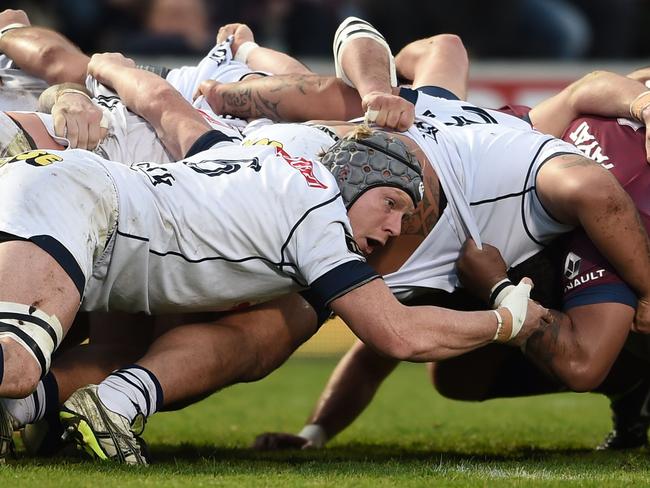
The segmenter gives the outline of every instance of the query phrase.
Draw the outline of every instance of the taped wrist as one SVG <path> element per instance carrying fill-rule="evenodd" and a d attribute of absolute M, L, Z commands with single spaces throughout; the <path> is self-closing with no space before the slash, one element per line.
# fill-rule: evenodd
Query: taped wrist
<path fill-rule="evenodd" d="M 511 289 L 514 288 L 514 284 L 507 278 L 505 278 L 494 285 L 491 290 L 489 300 L 489 304 L 492 309 L 499 308 L 503 299 L 507 296 Z"/>
<path fill-rule="evenodd" d="M 512 340 L 520 331 L 525 321 L 527 311 L 528 301 L 532 287 L 530 284 L 520 282 L 517 286 L 513 287 L 503 299 L 500 306 L 508 309 L 512 316 L 512 331 L 508 340 Z"/>
<path fill-rule="evenodd" d="M 636 97 L 630 104 L 629 108 L 630 116 L 635 120 L 641 123 L 645 123 L 643 116 L 644 110 L 650 106 L 650 91 L 645 91 Z"/>
<path fill-rule="evenodd" d="M 325 431 L 323 427 L 318 424 L 307 424 L 303 428 L 297 435 L 306 439 L 310 441 L 313 447 L 320 448 L 324 447 L 328 439 Z"/>
<path fill-rule="evenodd" d="M 7 302 L 0 302 L 0 337 L 10 337 L 28 351 L 41 366 L 41 379 L 48 372 L 51 362 L 51 357 L 63 338 L 63 329 L 58 319 L 53 315 L 48 315 L 35 307 L 22 304 Z"/>
<path fill-rule="evenodd" d="M 388 44 L 383 36 L 369 23 L 361 19 L 350 16 L 341 23 L 335 34 L 333 44 L 333 48 L 336 76 L 342 80 L 349 86 L 354 87 L 353 83 L 346 75 L 342 67 L 342 55 L 346 45 L 352 40 L 362 38 L 369 38 L 374 40 L 384 47 L 388 55 L 390 67 L 390 82 L 392 87 L 397 87 L 397 77 L 394 58 Z"/>
<path fill-rule="evenodd" d="M 6 26 L 0 29 L 0 39 L 8 32 L 12 30 L 20 28 L 27 27 L 27 25 L 25 24 L 20 23 L 16 22 L 18 23 L 13 23 Z"/>
<path fill-rule="evenodd" d="M 259 45 L 253 41 L 246 41 L 239 46 L 235 54 L 233 60 L 246 64 L 249 56 L 252 50 L 256 49 Z"/>

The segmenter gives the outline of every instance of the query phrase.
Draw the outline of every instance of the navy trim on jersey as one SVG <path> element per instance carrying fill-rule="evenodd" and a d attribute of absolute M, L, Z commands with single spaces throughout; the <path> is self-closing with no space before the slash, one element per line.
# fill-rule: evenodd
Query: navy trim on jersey
<path fill-rule="evenodd" d="M 608 283 L 587 288 L 576 293 L 565 300 L 564 307 L 564 311 L 578 306 L 595 304 L 600 303 L 620 303 L 636 309 L 637 303 L 637 295 L 624 283 Z"/>
<path fill-rule="evenodd" d="M 59 264 L 72 280 L 76 287 L 82 298 L 86 279 L 80 267 L 73 256 L 59 241 L 52 237 L 47 235 L 43 235 L 33 236 L 29 238 L 25 238 L 4 232 L 0 232 L 0 242 L 13 241 L 29 241 L 33 243 L 49 254 Z"/>
<path fill-rule="evenodd" d="M 535 175 L 535 182 L 539 172 L 546 163 L 552 159 L 559 156 L 566 155 L 570 155 L 581 156 L 583 155 L 572 152 L 566 151 L 559 151 L 561 152 L 554 153 L 545 159 L 539 166 Z M 557 222 L 564 224 L 564 223 L 556 218 L 544 205 L 542 201 L 538 195 L 538 200 L 540 204 L 548 216 Z M 533 185 L 533 186 L 537 195 L 536 187 L 537 186 Z M 522 208 L 522 215 L 523 213 L 523 206 Z"/>
<path fill-rule="evenodd" d="M 536 152 L 529 165 L 524 184 L 524 188 L 518 192 L 501 195 L 488 199 L 469 203 L 470 206 L 476 206 L 489 203 L 493 203 L 500 200 L 521 196 L 521 212 L 522 224 L 527 235 L 532 241 L 539 245 L 543 245 L 543 243 L 537 240 L 530 231 L 525 218 L 525 196 L 532 191 L 536 191 L 536 186 L 534 181 L 530 183 L 531 173 L 536 161 L 544 147 L 550 142 L 555 139 L 549 138 L 542 143 Z M 557 152 L 546 158 L 539 166 L 534 178 L 536 179 L 537 174 L 543 165 L 551 159 L 557 156 L 565 154 L 573 154 L 575 153 Z M 558 222 L 559 222 L 543 205 L 538 197 L 540 204 L 549 217 Z"/>
<path fill-rule="evenodd" d="M 302 297 L 313 309 L 317 316 L 317 326 L 318 330 L 332 315 L 332 311 L 320 301 L 319 301 L 316 293 L 310 289 L 299 292 Z"/>
<path fill-rule="evenodd" d="M 229 136 L 218 130 L 214 129 L 208 131 L 199 137 L 192 145 L 185 156 L 186 159 L 201 152 L 209 149 L 221 142 L 232 142 L 236 140 L 234 137 Z"/>
<path fill-rule="evenodd" d="M 444 88 L 436 86 L 429 85 L 427 86 L 423 86 L 416 89 L 401 87 L 399 92 L 399 96 L 412 103 L 415 105 L 417 101 L 420 92 L 430 96 L 451 100 L 460 100 L 460 98 L 450 91 Z"/>
<path fill-rule="evenodd" d="M 319 310 L 320 307 L 327 307 L 334 300 L 363 285 L 380 277 L 374 269 L 365 262 L 355 260 L 346 262 L 332 269 L 317 279 L 311 284 L 310 289 L 316 304 L 315 310 Z"/>

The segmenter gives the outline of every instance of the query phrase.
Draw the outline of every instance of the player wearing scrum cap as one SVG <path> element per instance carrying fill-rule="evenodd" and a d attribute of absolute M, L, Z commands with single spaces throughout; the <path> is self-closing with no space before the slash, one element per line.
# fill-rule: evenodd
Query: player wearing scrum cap
<path fill-rule="evenodd" d="M 526 127 L 520 123 L 506 118 L 500 118 L 499 114 L 494 114 L 488 111 L 483 111 L 468 104 L 464 106 L 457 104 L 445 105 L 441 104 L 435 106 L 438 114 L 448 117 L 450 121 L 455 121 L 454 117 L 460 113 L 465 118 L 461 119 L 468 123 L 474 123 L 472 124 L 482 123 L 487 125 L 492 124 L 497 124 L 502 121 L 504 125 L 513 124 L 522 129 Z M 454 199 L 459 198 L 458 193 L 454 193 L 454 180 L 453 175 L 448 174 L 444 174 L 447 167 L 438 165 L 436 169 L 440 169 L 444 179 L 445 177 L 445 184 L 447 188 L 451 188 L 451 192 Z M 433 125 L 431 126 L 423 126 L 422 130 L 435 134 L 439 131 L 444 136 L 444 125 L 438 126 Z M 420 100 L 420 104 L 425 103 L 423 110 L 423 115 L 431 108 L 430 101 L 426 96 L 422 96 L 417 94 L 410 94 L 411 97 L 416 96 L 421 96 Z M 539 144 L 547 145 L 546 150 L 553 151 L 555 147 L 552 140 L 541 140 Z M 497 330 L 497 337 L 506 340 L 512 335 L 502 330 Z M 452 211 L 460 211 L 460 204 L 454 200 Z M 540 164 L 544 158 L 540 156 L 540 160 L 534 160 L 533 164 Z M 133 417 L 129 418 L 129 414 L 122 416 L 128 420 L 133 419 Z M 534 138 L 534 136 L 522 135 L 522 139 L 529 137 Z M 101 403 L 96 403 L 93 399 L 93 403 L 97 406 L 101 406 Z M 489 128 L 493 131 L 495 130 L 494 126 Z M 534 215 L 534 201 L 532 209 Z M 147 391 L 154 391 L 150 387 Z M 496 129 L 497 133 L 503 131 Z M 569 149 L 560 144 L 564 149 Z M 115 377 L 110 380 L 115 382 Z M 115 446 L 113 446 L 113 452 L 115 452 Z M 79 408 L 76 404 L 74 408 Z M 432 149 L 430 152 L 435 153 Z M 437 160 L 436 163 L 440 164 Z"/>
<path fill-rule="evenodd" d="M 0 296 L 8 315 L 21 318 L 7 320 L 2 338 L 4 374 L 0 389 L 3 395 L 25 396 L 47 370 L 51 354 L 68 328 L 81 300 L 81 310 L 145 311 L 151 313 L 226 310 L 265 301 L 308 286 L 315 302 L 333 307 L 362 338 L 392 356 L 426 361 L 491 342 L 498 327 L 524 337 L 537 327 L 546 311 L 530 304 L 525 328 L 526 307 L 493 313 L 462 314 L 434 308 L 406 308 L 399 304 L 351 244 L 351 231 L 360 247 L 371 240 L 383 244 L 401 231 L 401 220 L 419 200 L 420 171 L 415 163 L 381 185 L 363 188 L 350 210 L 361 207 L 363 219 L 374 222 L 368 227 L 350 225 L 336 179 L 319 163 L 293 157 L 272 146 L 243 148 L 224 141 L 223 134 L 213 130 L 163 79 L 115 62 L 115 56 L 96 57 L 93 72 L 101 80 L 106 71 L 124 70 L 124 85 L 115 86 L 122 97 L 157 128 L 170 124 L 178 130 L 177 156 L 187 155 L 181 162 L 168 165 L 141 164 L 128 168 L 79 151 L 25 154 L 3 161 L 1 183 L 4 188 L 0 225 L 5 237 L 0 246 L 0 276 L 18 276 L 17 267 L 28 261 L 35 271 L 20 281 L 38 280 L 38 286 L 16 286 L 16 280 L 3 280 Z M 92 417 L 79 408 L 94 406 L 95 390 L 87 389 L 69 399 L 67 422 L 83 430 Z M 370 139 L 391 149 L 374 151 L 380 174 L 385 177 L 386 158 L 412 160 L 407 151 L 389 136 L 377 132 Z M 447 334 L 460 319 L 467 325 L 460 337 Z M 68 221 L 63 228 L 48 217 L 54 209 Z M 409 336 L 391 332 L 408 323 Z M 125 457 L 140 458 L 134 446 Z M 22 192 L 25 187 L 40 188 L 40 192 Z M 65 198 L 68 194 L 79 194 L 73 203 Z M 136 85 L 131 78 L 141 76 Z"/>

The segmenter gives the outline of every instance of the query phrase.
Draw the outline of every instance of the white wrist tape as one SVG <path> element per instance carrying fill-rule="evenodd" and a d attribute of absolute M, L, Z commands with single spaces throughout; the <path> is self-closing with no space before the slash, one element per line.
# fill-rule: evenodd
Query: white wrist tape
<path fill-rule="evenodd" d="M 511 312 L 512 318 L 512 332 L 510 338 L 510 340 L 517 336 L 523 325 L 526 317 L 528 301 L 532 287 L 531 285 L 520 282 L 516 287 L 515 285 L 502 300 L 500 306 L 507 308 Z"/>
<path fill-rule="evenodd" d="M 85 92 L 81 90 L 71 88 L 68 88 L 57 91 L 55 98 L 55 102 L 59 100 L 60 97 L 66 94 L 77 94 L 81 95 L 85 97 L 92 102 L 92 98 Z"/>
<path fill-rule="evenodd" d="M 321 425 L 317 424 L 307 424 L 303 428 L 297 435 L 306 439 L 310 441 L 313 447 L 320 448 L 324 447 L 328 439 L 325 431 Z"/>
<path fill-rule="evenodd" d="M 369 23 L 361 19 L 350 16 L 341 23 L 335 34 L 333 44 L 333 48 L 336 76 L 342 80 L 349 86 L 354 87 L 353 83 L 346 75 L 342 67 L 342 55 L 345 48 L 346 44 L 355 39 L 364 38 L 368 38 L 373 39 L 385 48 L 388 55 L 390 68 L 390 83 L 392 87 L 397 87 L 397 77 L 394 58 L 388 44 L 383 36 Z"/>
<path fill-rule="evenodd" d="M 240 45 L 235 54 L 233 60 L 246 64 L 249 55 L 251 51 L 260 46 L 253 41 L 246 41 Z"/>
<path fill-rule="evenodd" d="M 500 307 L 502 301 L 514 287 L 514 285 L 507 277 L 495 284 L 492 288 L 490 292 L 489 304 L 491 308 L 496 309 Z"/>
<path fill-rule="evenodd" d="M 8 32 L 12 30 L 24 27 L 27 27 L 27 25 L 20 23 L 12 23 L 0 29 L 0 39 Z"/>

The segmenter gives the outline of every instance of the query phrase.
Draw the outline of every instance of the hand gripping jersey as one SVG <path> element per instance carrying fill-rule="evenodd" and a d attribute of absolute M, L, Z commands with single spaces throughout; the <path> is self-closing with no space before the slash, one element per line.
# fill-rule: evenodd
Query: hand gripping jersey
<path fill-rule="evenodd" d="M 38 152 L 4 160 L 0 169 L 0 231 L 35 241 L 54 256 L 76 282 L 83 297 L 82 310 L 116 310 L 153 313 L 229 310 L 263 301 L 310 286 L 327 302 L 377 276 L 351 246 L 351 228 L 333 176 L 318 163 L 290 157 L 270 145 L 246 148 L 231 144 L 201 152 L 180 162 L 163 165 L 144 163 L 127 166 L 108 161 L 82 150 Z"/>
<path fill-rule="evenodd" d="M 102 109 L 108 122 L 108 135 L 99 145 L 95 152 L 103 158 L 128 164 L 141 161 L 152 161 L 160 163 L 173 162 L 172 158 L 158 138 L 154 129 L 143 119 L 127 109 L 115 92 L 101 84 L 89 76 L 86 81 L 86 87 L 92 95 L 95 103 Z M 166 78 L 181 94 L 187 101 L 193 104 L 211 126 L 226 134 L 234 140 L 241 140 L 239 129 L 246 126 L 246 121 L 216 115 L 202 97 L 193 102 L 193 96 L 201 81 L 212 78 L 223 83 L 237 81 L 243 76 L 252 72 L 246 65 L 232 60 L 229 41 L 217 45 L 195 66 L 189 66 L 170 70 Z M 69 143 L 66 139 L 55 136 L 52 118 L 49 114 L 37 113 L 52 137 L 64 146 Z"/>
<path fill-rule="evenodd" d="M 580 151 L 600 164 L 614 175 L 633 199 L 646 230 L 650 229 L 650 168 L 646 161 L 644 128 L 631 120 L 594 117 L 581 117 L 572 122 L 565 132 L 563 139 L 575 145 Z M 613 268 L 594 246 L 582 230 L 576 230 L 568 244 L 566 256 L 563 265 L 563 286 L 565 302 L 565 309 L 587 304 L 611 302 L 621 303 L 636 307 L 637 295 L 619 277 Z"/>
<path fill-rule="evenodd" d="M 535 178 L 541 166 L 550 158 L 562 154 L 579 152 L 576 148 L 562 141 L 535 131 L 524 121 L 496 111 L 483 109 L 464 101 L 450 100 L 428 95 L 427 87 L 416 92 L 407 91 L 405 97 L 415 102 L 416 121 L 408 133 L 424 151 L 437 175 L 448 203 L 438 222 L 420 245 L 400 269 L 386 277 L 386 282 L 398 296 L 405 296 L 419 288 L 432 288 L 451 291 L 459 284 L 454 267 L 462 244 L 469 236 L 478 243 L 485 242 L 498 247 L 508 266 L 516 265 L 536 253 L 554 236 L 569 231 L 571 227 L 561 224 L 546 213 L 535 193 Z"/>

